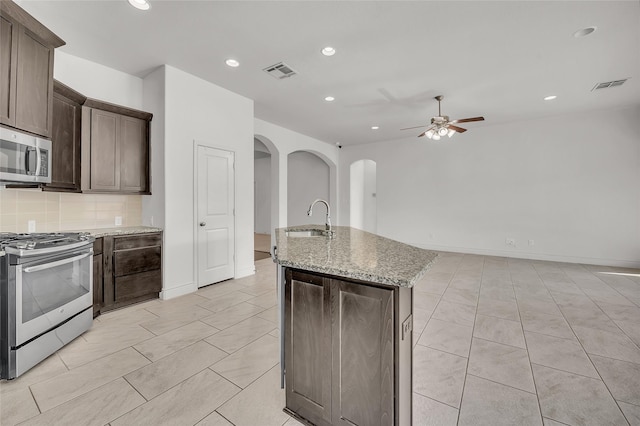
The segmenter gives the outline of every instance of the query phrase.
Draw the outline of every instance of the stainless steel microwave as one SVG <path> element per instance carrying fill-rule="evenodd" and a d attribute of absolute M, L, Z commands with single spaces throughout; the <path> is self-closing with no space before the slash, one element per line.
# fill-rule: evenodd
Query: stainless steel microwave
<path fill-rule="evenodd" d="M 51 183 L 51 141 L 49 140 L 8 128 L 0 127 L 0 184 L 13 183 Z"/>

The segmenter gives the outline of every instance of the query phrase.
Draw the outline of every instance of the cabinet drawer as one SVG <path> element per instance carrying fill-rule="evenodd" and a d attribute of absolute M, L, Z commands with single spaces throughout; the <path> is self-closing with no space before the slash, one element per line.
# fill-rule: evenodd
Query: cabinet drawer
<path fill-rule="evenodd" d="M 97 255 L 101 254 L 103 251 L 103 240 L 102 238 L 98 238 L 94 240 L 93 248 L 94 256 Z"/>
<path fill-rule="evenodd" d="M 151 271 L 140 273 L 115 278 L 115 300 L 119 302 L 152 293 L 159 293 L 162 289 L 162 279 L 160 270 L 154 270 L 156 271 Z"/>
<path fill-rule="evenodd" d="M 161 265 L 161 247 L 156 246 L 154 247 L 150 247 L 138 249 L 114 252 L 113 257 L 114 276 L 116 277 L 143 272 L 160 269 Z"/>
<path fill-rule="evenodd" d="M 157 246 L 161 245 L 162 238 L 160 233 L 152 233 L 148 234 L 138 234 L 133 236 L 125 237 L 114 237 L 114 250 L 121 250 L 137 248 L 144 247 Z"/>

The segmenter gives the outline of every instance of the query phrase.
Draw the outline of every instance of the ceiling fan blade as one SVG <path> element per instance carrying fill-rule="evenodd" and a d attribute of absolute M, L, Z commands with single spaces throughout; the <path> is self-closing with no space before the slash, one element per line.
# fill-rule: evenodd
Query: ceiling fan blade
<path fill-rule="evenodd" d="M 427 127 L 429 125 L 422 125 L 418 126 L 415 126 L 413 127 L 398 129 L 402 131 L 403 130 L 407 130 L 419 128 L 423 127 Z"/>
<path fill-rule="evenodd" d="M 467 122 L 484 121 L 484 117 L 480 116 L 480 117 L 467 118 L 463 119 L 454 120 L 449 123 L 463 123 Z"/>
<path fill-rule="evenodd" d="M 434 126 L 430 125 L 429 126 L 425 131 L 418 135 L 418 137 L 422 137 L 426 135 L 427 132 L 434 129 Z"/>
<path fill-rule="evenodd" d="M 468 130 L 463 128 L 450 124 L 449 123 L 448 128 L 453 130 L 459 133 L 462 133 L 467 131 Z"/>

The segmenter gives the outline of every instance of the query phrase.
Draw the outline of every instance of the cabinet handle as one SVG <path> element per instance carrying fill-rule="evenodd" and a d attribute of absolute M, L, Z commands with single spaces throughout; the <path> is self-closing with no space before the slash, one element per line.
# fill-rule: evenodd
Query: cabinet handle
<path fill-rule="evenodd" d="M 93 255 L 93 250 L 91 252 L 79 255 L 48 263 L 45 263 L 28 267 L 25 267 L 21 270 L 25 273 L 31 273 L 53 268 L 59 266 L 81 260 L 85 258 L 89 257 Z"/>
<path fill-rule="evenodd" d="M 200 222 L 199 226 L 200 225 L 202 227 L 206 226 L 206 222 Z"/>

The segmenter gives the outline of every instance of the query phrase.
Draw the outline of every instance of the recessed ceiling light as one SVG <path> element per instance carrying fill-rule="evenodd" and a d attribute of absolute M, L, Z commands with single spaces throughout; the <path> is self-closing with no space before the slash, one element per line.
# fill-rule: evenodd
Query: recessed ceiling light
<path fill-rule="evenodd" d="M 378 130 L 379 128 L 379 126 L 372 126 L 371 129 L 374 130 Z"/>
<path fill-rule="evenodd" d="M 336 99 L 332 96 L 328 96 L 324 98 L 326 100 L 324 101 L 331 102 L 335 100 Z"/>
<path fill-rule="evenodd" d="M 129 4 L 138 9 L 143 10 L 147 10 L 150 8 L 150 4 L 145 0 L 128 0 Z"/>
<path fill-rule="evenodd" d="M 228 59 L 225 61 L 226 65 L 227 65 L 231 67 L 237 67 L 239 66 L 239 62 L 237 60 L 233 59 Z"/>
<path fill-rule="evenodd" d="M 336 52 L 336 51 L 333 47 L 327 46 L 322 49 L 322 54 L 326 56 L 333 56 Z"/>
<path fill-rule="evenodd" d="M 549 95 L 551 96 L 547 96 L 543 98 L 546 101 L 548 101 L 556 99 L 558 97 L 555 95 Z"/>
<path fill-rule="evenodd" d="M 595 26 L 591 26 L 593 27 L 588 27 L 577 31 L 572 35 L 577 38 L 584 37 L 591 34 L 597 30 L 597 27 Z"/>

